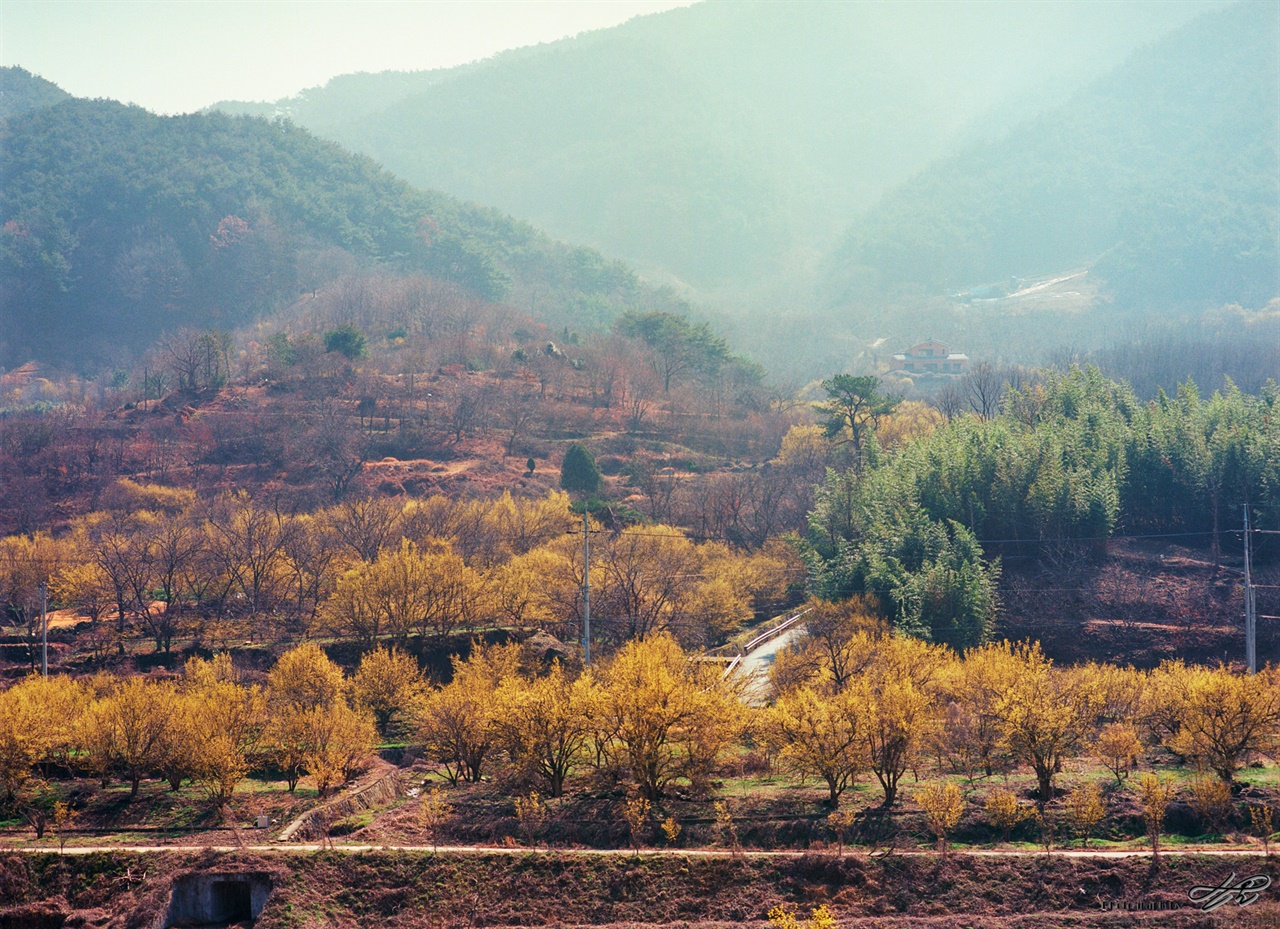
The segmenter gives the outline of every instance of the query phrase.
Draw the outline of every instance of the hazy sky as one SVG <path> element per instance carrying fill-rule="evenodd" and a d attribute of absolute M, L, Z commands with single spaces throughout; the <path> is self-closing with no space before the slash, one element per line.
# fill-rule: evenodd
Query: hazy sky
<path fill-rule="evenodd" d="M 111 97 L 165 113 L 191 111 L 223 99 L 273 100 L 322 83 L 336 75 L 358 71 L 413 70 L 455 65 L 486 57 L 504 49 L 550 41 L 587 30 L 617 25 L 637 15 L 688 5 L 689 0 L 278 0 L 0 0 L 0 65 L 20 65 L 80 97 Z"/>

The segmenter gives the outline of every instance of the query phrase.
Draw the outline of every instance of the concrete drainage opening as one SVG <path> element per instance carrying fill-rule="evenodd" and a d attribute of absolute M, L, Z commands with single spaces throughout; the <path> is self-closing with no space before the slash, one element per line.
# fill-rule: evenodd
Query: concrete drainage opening
<path fill-rule="evenodd" d="M 175 881 L 165 927 L 206 927 L 240 925 L 250 925 L 260 915 L 272 887 L 270 876 L 260 873 L 200 873 L 180 876 Z"/>

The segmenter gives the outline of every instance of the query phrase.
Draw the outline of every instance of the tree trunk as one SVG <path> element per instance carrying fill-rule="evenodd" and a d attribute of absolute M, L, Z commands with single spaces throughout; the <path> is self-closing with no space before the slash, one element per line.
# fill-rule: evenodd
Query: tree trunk
<path fill-rule="evenodd" d="M 1052 798 L 1052 781 L 1054 770 L 1053 765 L 1046 760 L 1036 760 L 1034 766 L 1038 782 L 1038 800 L 1041 811 Z"/>

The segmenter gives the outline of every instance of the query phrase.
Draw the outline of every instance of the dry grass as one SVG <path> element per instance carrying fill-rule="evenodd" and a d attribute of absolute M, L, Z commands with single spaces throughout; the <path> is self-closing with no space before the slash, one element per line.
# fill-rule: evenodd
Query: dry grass
<path fill-rule="evenodd" d="M 154 920 L 165 907 L 173 876 L 188 870 L 266 871 L 276 885 L 257 927 L 272 929 L 325 925 L 402 927 L 595 926 L 603 927 L 764 925 L 767 909 L 782 903 L 806 909 L 824 902 L 845 927 L 994 927 L 998 929 L 1145 926 L 1193 927 L 1276 926 L 1280 911 L 1270 899 L 1248 908 L 1229 905 L 1211 915 L 1197 911 L 1186 898 L 1189 887 L 1216 883 L 1241 869 L 1242 862 L 1198 858 L 1168 859 L 1158 867 L 1139 859 L 1101 861 L 1039 856 L 997 859 L 913 857 L 866 858 L 818 856 L 776 860 L 696 859 L 682 856 L 587 858 L 573 856 L 455 857 L 427 853 L 325 854 L 306 855 L 192 855 L 0 856 L 0 896 L 11 908 L 0 910 L 0 925 L 39 925 L 41 911 L 67 918 L 67 925 L 142 926 Z M 1104 904 L 1157 905 L 1177 905 L 1178 909 L 1128 912 L 1103 909 Z M 1246 865 L 1248 872 L 1280 877 L 1274 862 L 1257 860 Z"/>

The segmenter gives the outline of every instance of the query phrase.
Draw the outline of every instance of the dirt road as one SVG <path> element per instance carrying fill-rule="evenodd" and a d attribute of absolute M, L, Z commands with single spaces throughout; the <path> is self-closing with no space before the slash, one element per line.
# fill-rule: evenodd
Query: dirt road
<path fill-rule="evenodd" d="M 455 845 L 395 845 L 288 843 L 205 846 L 201 845 L 114 845 L 68 846 L 61 854 L 82 855 L 109 853 L 151 854 L 196 853 L 296 854 L 326 851 L 356 855 L 378 852 L 406 852 L 480 856 L 524 856 L 528 855 L 594 857 L 797 859 L 807 857 L 834 856 L 830 851 L 701 849 L 647 848 L 636 852 L 629 848 L 605 849 Z M 1265 854 L 1261 848 L 1222 848 L 1181 846 L 1176 849 L 1163 849 L 1160 857 L 1262 858 Z M 1151 858 L 1150 849 L 1054 849 L 1049 857 L 1089 859 Z M 949 851 L 950 857 L 995 858 L 1046 857 L 1043 850 L 958 849 Z M 919 848 L 872 853 L 849 850 L 846 857 L 927 857 L 937 855 L 935 850 Z M 0 853 L 57 854 L 57 846 L 0 848 Z"/>

